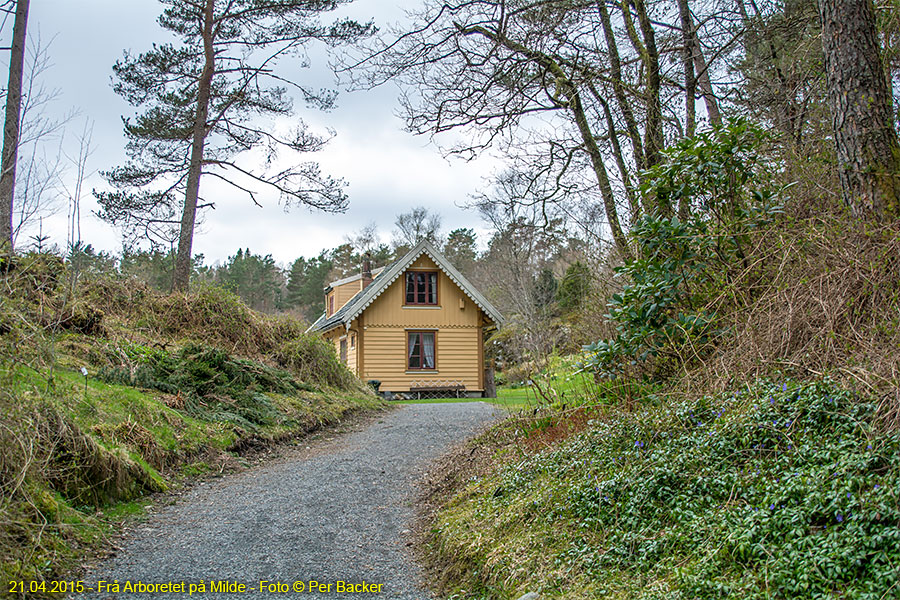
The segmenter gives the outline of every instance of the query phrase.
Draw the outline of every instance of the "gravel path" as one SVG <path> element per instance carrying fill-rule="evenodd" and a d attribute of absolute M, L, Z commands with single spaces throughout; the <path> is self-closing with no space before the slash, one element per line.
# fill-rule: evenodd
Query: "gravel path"
<path fill-rule="evenodd" d="M 186 598 L 192 584 L 196 586 L 191 598 L 348 598 L 346 583 L 340 590 L 337 582 L 381 584 L 380 588 L 358 587 L 349 596 L 397 600 L 421 600 L 430 596 L 420 585 L 419 572 L 407 550 L 407 535 L 413 516 L 414 487 L 429 462 L 500 415 L 500 411 L 485 403 L 403 405 L 332 439 L 320 439 L 273 462 L 192 488 L 173 505 L 165 506 L 128 535 L 119 554 L 100 564 L 84 579 L 91 592 L 78 597 L 87 599 Z M 185 585 L 183 591 L 125 592 L 125 582 L 138 583 Z M 245 585 L 245 591 L 210 591 L 211 582 L 227 581 Z M 119 586 L 98 590 L 98 581 L 117 582 Z M 310 587 L 311 579 L 331 587 Z M 197 593 L 201 580 L 207 593 Z M 260 581 L 270 582 L 260 589 Z"/>

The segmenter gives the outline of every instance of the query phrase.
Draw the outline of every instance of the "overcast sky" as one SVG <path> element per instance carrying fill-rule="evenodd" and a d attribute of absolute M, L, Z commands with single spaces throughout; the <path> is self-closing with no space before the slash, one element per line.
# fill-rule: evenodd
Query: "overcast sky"
<path fill-rule="evenodd" d="M 205 221 L 195 236 L 194 251 L 205 255 L 208 263 L 221 261 L 241 247 L 260 254 L 269 254 L 285 265 L 299 256 L 311 256 L 343 242 L 344 237 L 375 221 L 384 241 L 388 241 L 396 215 L 421 204 L 442 214 L 445 233 L 457 227 L 482 227 L 477 215 L 458 206 L 483 185 L 483 180 L 498 164 L 487 156 L 469 163 L 444 159 L 429 139 L 403 132 L 403 121 L 396 116 L 398 89 L 389 85 L 372 91 L 340 92 L 337 109 L 324 114 L 304 107 L 303 102 L 296 102 L 297 113 L 317 132 L 331 127 L 337 134 L 324 152 L 314 155 L 326 173 L 347 180 L 351 208 L 344 214 L 323 214 L 296 207 L 287 213 L 271 198 L 261 209 L 228 187 L 217 187 L 208 178 L 202 183 L 201 194 L 215 201 L 217 209 L 206 212 Z M 29 37 L 39 36 L 48 49 L 52 66 L 42 75 L 46 86 L 60 90 L 51 110 L 58 115 L 75 108 L 80 114 L 67 125 L 66 136 L 70 144 L 87 119 L 93 123 L 93 152 L 87 168 L 93 173 L 86 182 L 82 208 L 82 239 L 100 249 L 116 252 L 122 247 L 120 233 L 91 214 L 97 207 L 89 190 L 108 188 L 96 172 L 125 163 L 121 116 L 134 115 L 133 109 L 110 89 L 111 67 L 126 49 L 137 54 L 168 38 L 156 21 L 162 6 L 154 0 L 41 0 L 30 4 Z M 341 11 L 360 20 L 373 19 L 378 27 L 403 19 L 403 7 L 416 7 L 418 1 L 357 0 Z M 316 88 L 333 86 L 333 79 L 321 51 L 312 51 L 313 66 L 298 72 L 304 83 Z M 51 243 L 66 244 L 66 213 L 64 205 L 56 216 L 44 219 L 43 228 Z M 19 239 L 19 247 L 29 241 Z"/>

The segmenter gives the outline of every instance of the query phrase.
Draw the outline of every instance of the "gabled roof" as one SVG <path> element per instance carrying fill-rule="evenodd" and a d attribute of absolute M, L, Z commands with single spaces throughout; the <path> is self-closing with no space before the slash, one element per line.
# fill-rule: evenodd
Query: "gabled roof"
<path fill-rule="evenodd" d="M 392 267 L 396 262 L 383 268 L 378 275 L 374 277 L 372 283 L 363 290 L 357 293 L 332 315 L 328 318 L 324 312 L 307 330 L 307 333 L 315 331 L 327 331 L 345 322 L 344 317 L 350 310 L 358 299 L 367 291 L 377 284 L 385 273 Z M 329 287 L 334 287 L 337 282 L 333 282 Z M 345 321 L 349 324 L 352 318 Z"/>
<path fill-rule="evenodd" d="M 346 327 L 380 296 L 393 282 L 397 280 L 414 261 L 424 254 L 430 257 L 435 263 L 498 327 L 504 323 L 503 317 L 471 283 L 427 240 L 422 240 L 402 258 L 387 266 L 374 278 L 372 283 L 354 296 L 341 308 L 328 318 L 324 313 L 306 332 L 327 331 L 342 324 Z"/>

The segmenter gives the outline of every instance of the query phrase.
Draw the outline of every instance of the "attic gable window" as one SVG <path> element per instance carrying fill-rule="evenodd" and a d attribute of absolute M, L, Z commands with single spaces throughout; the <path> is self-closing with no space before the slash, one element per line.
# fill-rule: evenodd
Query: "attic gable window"
<path fill-rule="evenodd" d="M 407 271 L 405 275 L 406 290 L 405 299 L 407 305 L 437 305 L 437 272 L 433 271 Z"/>

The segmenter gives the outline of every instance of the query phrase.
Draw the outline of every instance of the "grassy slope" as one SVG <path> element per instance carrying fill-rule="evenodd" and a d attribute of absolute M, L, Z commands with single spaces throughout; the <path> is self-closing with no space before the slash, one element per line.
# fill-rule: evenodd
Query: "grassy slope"
<path fill-rule="evenodd" d="M 303 334 L 303 324 L 289 319 L 265 317 L 248 310 L 234 295 L 212 288 L 185 295 L 159 295 L 135 282 L 105 278 L 83 279 L 73 288 L 65 284 L 69 274 L 53 257 L 26 257 L 1 281 L 7 293 L 0 304 L 0 555 L 1 596 L 8 595 L 8 581 L 50 580 L 64 575 L 88 554 L 97 550 L 119 521 L 140 511 L 148 493 L 179 485 L 185 478 L 241 464 L 240 454 L 311 430 L 339 419 L 350 410 L 379 407 L 383 404 L 341 366 L 330 347 Z"/>
<path fill-rule="evenodd" d="M 432 517 L 428 551 L 439 586 L 454 598 L 514 599 L 526 591 L 542 591 L 542 598 L 900 598 L 900 353 L 900 230 L 897 223 L 858 223 L 822 199 L 820 189 L 794 190 L 782 220 L 754 235 L 744 262 L 732 276 L 724 276 L 701 302 L 720 311 L 723 338 L 709 345 L 678 346 L 671 339 L 651 364 L 623 360 L 624 370 L 600 383 L 574 377 L 573 361 L 553 360 L 533 391 L 520 388 L 500 394 L 533 403 L 522 413 L 481 439 L 494 450 L 481 462 L 463 456 L 433 488 L 443 506 Z M 638 341 L 645 332 L 638 317 L 626 328 Z M 477 481 L 459 471 L 472 462 Z M 778 383 L 756 383 L 778 377 Z"/>
<path fill-rule="evenodd" d="M 430 542 L 433 566 L 454 571 L 442 590 L 456 598 L 515 598 L 531 589 L 553 598 L 778 598 L 813 597 L 879 598 L 900 586 L 900 434 L 881 435 L 870 425 L 875 406 L 829 384 L 786 383 L 754 385 L 740 392 L 683 403 L 663 403 L 630 413 L 619 410 L 596 410 L 586 430 L 543 452 L 533 452 L 544 429 L 519 430 L 498 452 L 503 465 L 458 492 L 435 517 Z"/>

